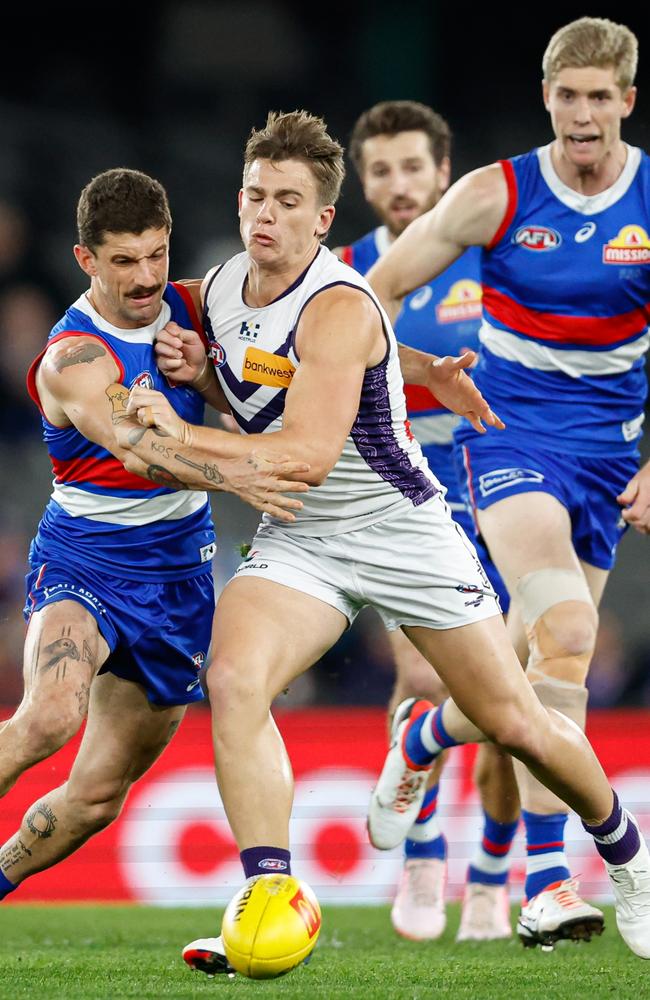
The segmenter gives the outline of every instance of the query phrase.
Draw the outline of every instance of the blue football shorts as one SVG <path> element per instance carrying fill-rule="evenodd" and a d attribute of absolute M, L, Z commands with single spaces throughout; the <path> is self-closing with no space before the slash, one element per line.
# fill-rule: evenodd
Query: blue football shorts
<path fill-rule="evenodd" d="M 33 613 L 56 601 L 73 600 L 81 604 L 96 620 L 100 631 L 110 649 L 110 655 L 98 673 L 110 672 L 119 677 L 142 685 L 151 703 L 165 706 L 180 705 L 202 700 L 203 696 L 198 674 L 207 657 L 215 602 L 212 573 L 208 571 L 186 580 L 146 583 L 120 579 L 90 569 L 47 562 L 36 565 L 26 577 L 26 602 L 23 614 L 28 623 Z"/>
<path fill-rule="evenodd" d="M 439 445 L 432 444 L 422 446 L 422 450 L 433 473 L 447 489 L 445 497 L 453 518 L 462 528 L 475 547 L 480 561 L 491 584 L 498 596 L 502 611 L 505 615 L 509 609 L 510 598 L 504 582 L 491 557 L 481 537 L 477 533 L 475 523 L 463 484 L 460 480 L 454 457 L 454 446 L 445 444 Z"/>
<path fill-rule="evenodd" d="M 622 517 L 622 510 L 616 499 L 638 470 L 638 459 L 632 456 L 583 457 L 558 450 L 553 452 L 524 444 L 519 440 L 511 443 L 497 434 L 466 439 L 456 449 L 456 459 L 459 469 L 464 469 L 467 495 L 472 508 L 482 510 L 509 496 L 530 492 L 543 492 L 554 496 L 568 511 L 571 522 L 573 546 L 579 559 L 598 568 L 609 570 L 614 566 L 617 547 L 627 527 Z"/>

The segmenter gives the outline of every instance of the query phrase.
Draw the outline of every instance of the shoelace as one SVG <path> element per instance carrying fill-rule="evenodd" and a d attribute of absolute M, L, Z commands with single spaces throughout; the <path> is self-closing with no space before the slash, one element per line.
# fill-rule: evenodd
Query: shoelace
<path fill-rule="evenodd" d="M 579 886 L 578 880 L 574 878 L 569 880 L 565 880 L 553 893 L 554 899 L 563 907 L 568 909 L 584 905 L 583 901 L 577 893 Z"/>
<path fill-rule="evenodd" d="M 428 776 L 424 773 L 417 773 L 415 775 L 412 771 L 404 770 L 401 780 L 396 791 L 394 802 L 394 809 L 398 812 L 405 812 L 411 805 L 419 793 L 422 783 Z"/>

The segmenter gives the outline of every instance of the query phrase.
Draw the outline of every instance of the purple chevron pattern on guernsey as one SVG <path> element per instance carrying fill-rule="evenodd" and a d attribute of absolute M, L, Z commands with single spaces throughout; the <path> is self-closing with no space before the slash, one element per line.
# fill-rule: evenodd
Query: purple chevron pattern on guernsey
<path fill-rule="evenodd" d="M 358 450 L 372 470 L 397 489 L 416 506 L 435 496 L 439 491 L 423 472 L 415 467 L 396 439 L 392 416 L 387 376 L 387 360 L 376 367 L 367 371 L 364 378 L 358 415 L 351 430 L 351 435 Z"/>

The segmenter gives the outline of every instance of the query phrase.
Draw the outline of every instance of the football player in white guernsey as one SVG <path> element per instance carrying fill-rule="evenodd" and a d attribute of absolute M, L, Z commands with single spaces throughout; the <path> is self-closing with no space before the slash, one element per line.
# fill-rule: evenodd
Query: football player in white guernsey
<path fill-rule="evenodd" d="M 646 388 L 642 357 L 650 341 L 646 304 L 650 297 L 650 249 L 648 208 L 649 156 L 621 141 L 621 125 L 634 108 L 637 40 L 628 28 L 600 18 L 582 18 L 561 28 L 551 39 L 543 59 L 543 97 L 556 138 L 549 146 L 475 171 L 454 184 L 435 208 L 416 220 L 374 267 L 368 278 L 391 315 L 396 315 L 403 297 L 447 268 L 468 247 L 481 246 L 484 318 L 476 382 L 490 388 L 491 400 L 508 426 L 500 439 L 479 439 L 467 425 L 456 431 L 478 527 L 528 629 L 530 652 L 528 675 L 544 705 L 560 710 L 584 728 L 587 699 L 585 683 L 597 633 L 599 605 L 626 521 L 642 533 L 650 533 L 650 463 L 638 471 L 638 447 Z M 517 931 L 526 945 L 550 936 L 584 936 L 602 926 L 602 914 L 579 898 L 564 851 L 565 804 L 516 763 L 528 849 L 526 896 Z"/>
<path fill-rule="evenodd" d="M 205 485 L 233 491 L 257 506 L 272 503 L 280 517 L 293 517 L 297 497 L 281 497 L 285 472 L 300 469 L 299 463 L 213 462 L 192 488 L 179 480 L 194 470 L 182 463 L 184 449 L 176 449 L 175 469 L 168 466 L 162 479 L 155 459 L 135 470 L 148 478 L 126 473 L 116 435 L 130 381 L 164 384 L 156 370 L 152 339 L 170 316 L 189 323 L 196 316 L 190 292 L 168 281 L 168 255 L 171 221 L 166 194 L 159 182 L 135 170 L 118 169 L 99 175 L 83 190 L 78 207 L 79 242 L 73 252 L 91 284 L 52 331 L 49 343 L 30 370 L 29 389 L 42 414 L 44 431 L 55 472 L 55 488 L 31 547 L 25 616 L 28 622 L 24 662 L 24 698 L 14 715 L 0 726 L 0 794 L 4 795 L 28 768 L 59 750 L 86 723 L 85 733 L 68 780 L 29 807 L 17 832 L 0 849 L 0 899 L 15 889 L 24 879 L 66 857 L 118 815 L 133 782 L 157 759 L 180 723 L 187 703 L 201 699 L 198 671 L 208 648 L 215 599 L 210 564 L 215 545 Z M 185 411 L 201 417 L 204 403 L 195 389 L 167 389 Z"/>
<path fill-rule="evenodd" d="M 406 412 L 393 331 L 365 279 L 339 261 L 321 243 L 331 224 L 343 174 L 343 153 L 319 119 L 305 112 L 270 114 L 265 128 L 250 135 L 238 208 L 245 251 L 208 275 L 204 291 L 205 323 L 220 385 L 246 437 L 192 425 L 178 416 L 161 393 L 135 388 L 127 405 L 143 426 L 139 436 L 130 431 L 122 438 L 137 462 L 146 461 L 161 430 L 200 458 L 238 457 L 253 445 L 308 463 L 306 504 L 289 526 L 265 515 L 247 557 L 221 595 L 215 615 L 212 659 L 208 672 L 216 768 L 222 800 L 240 851 L 246 880 L 270 871 L 290 873 L 289 826 L 293 789 L 290 761 L 270 710 L 273 699 L 337 640 L 364 604 L 375 607 L 389 628 L 401 627 L 438 672 L 453 696 L 438 709 L 420 701 L 395 714 L 393 743 L 372 798 L 368 829 L 374 846 L 391 850 L 403 840 L 420 808 L 433 756 L 443 748 L 487 737 L 517 757 L 579 813 L 602 852 L 614 836 L 631 857 L 607 867 L 618 895 L 618 925 L 634 953 L 650 959 L 650 907 L 635 905 L 638 885 L 650 876 L 650 857 L 633 818 L 621 807 L 583 732 L 561 713 L 544 709 L 526 678 L 507 635 L 495 596 L 464 533 L 452 520 L 436 480 L 404 426 Z M 437 365 L 436 398 L 454 410 L 470 411 L 475 427 L 490 412 L 462 371 L 463 360 L 446 358 Z M 168 344 L 168 373 L 198 376 L 206 360 L 190 330 Z M 210 950 L 219 962 L 220 939 L 203 939 L 186 950 L 186 959 L 207 970 Z"/>
<path fill-rule="evenodd" d="M 416 101 L 383 101 L 362 113 L 353 127 L 348 152 L 363 185 L 364 196 L 382 225 L 348 247 L 337 248 L 335 254 L 364 274 L 410 223 L 437 203 L 449 184 L 451 134 L 447 122 L 431 108 Z M 483 809 L 483 832 L 467 871 L 458 940 L 491 940 L 512 936 L 508 888 L 509 852 L 519 821 L 519 799 L 511 758 L 489 742 L 479 747 L 474 776 Z M 446 839 L 437 815 L 438 785 L 446 755 L 439 755 L 432 769 L 421 811 L 405 841 L 405 863 L 391 911 L 392 924 L 398 933 L 416 941 L 441 937 L 446 925 L 445 890 L 447 880 Z M 399 343 L 452 355 L 477 347 L 481 299 L 456 319 L 444 318 L 444 301 L 462 282 L 478 289 L 478 251 L 473 251 L 459 260 L 457 268 L 415 292 L 403 308 L 394 328 Z M 435 473 L 447 487 L 446 500 L 454 516 L 477 547 L 479 556 L 506 612 L 508 595 L 476 533 L 469 508 L 463 496 L 453 457 L 453 428 L 460 419 L 438 407 L 431 395 L 405 388 L 410 427 Z M 390 720 L 401 701 L 417 696 L 439 704 L 447 694 L 438 677 L 400 629 L 388 633 L 395 661 L 396 678 L 388 709 Z M 515 634 L 512 621 L 508 628 L 521 660 L 525 662 L 528 647 L 521 622 Z"/>

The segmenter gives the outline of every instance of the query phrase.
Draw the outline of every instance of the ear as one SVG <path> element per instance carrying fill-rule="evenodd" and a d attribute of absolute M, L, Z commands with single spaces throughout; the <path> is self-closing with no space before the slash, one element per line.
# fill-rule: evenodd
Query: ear
<path fill-rule="evenodd" d="M 73 249 L 74 255 L 79 265 L 84 272 L 91 277 L 95 276 L 97 272 L 96 256 L 87 246 L 76 244 Z"/>
<path fill-rule="evenodd" d="M 627 118 L 632 112 L 635 106 L 637 93 L 637 89 L 635 86 L 631 86 L 622 96 L 623 104 L 623 109 L 621 115 L 622 118 Z"/>
<path fill-rule="evenodd" d="M 238 215 L 241 216 L 241 210 L 244 192 L 243 193 L 243 189 L 240 189 L 238 193 Z"/>
<path fill-rule="evenodd" d="M 544 106 L 547 111 L 550 111 L 549 103 L 550 95 L 550 88 L 549 84 L 546 80 L 542 80 L 542 90 L 543 100 Z"/>
<path fill-rule="evenodd" d="M 320 213 L 318 223 L 314 234 L 321 240 L 328 232 L 334 219 L 335 213 L 335 209 L 333 205 L 322 208 Z"/>
<path fill-rule="evenodd" d="M 445 156 L 437 168 L 440 192 L 444 193 L 448 188 L 450 183 L 451 173 L 451 165 L 449 156 Z"/>

